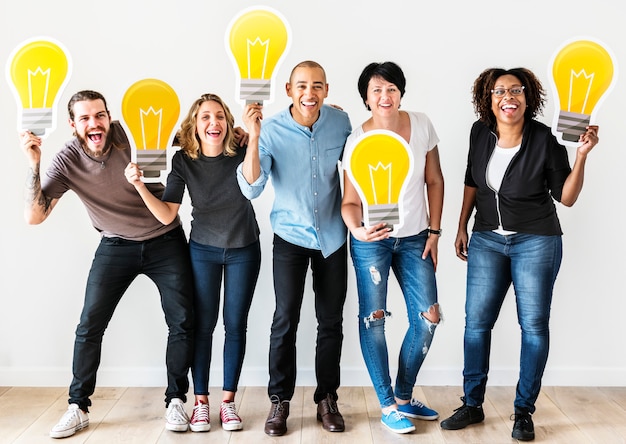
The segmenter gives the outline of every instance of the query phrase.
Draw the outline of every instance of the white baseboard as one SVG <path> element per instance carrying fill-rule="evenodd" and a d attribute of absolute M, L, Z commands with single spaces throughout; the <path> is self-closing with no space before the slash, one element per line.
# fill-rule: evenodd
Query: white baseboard
<path fill-rule="evenodd" d="M 543 385 L 548 386 L 626 386 L 626 369 L 584 368 L 548 368 L 544 374 Z M 0 386 L 19 386 L 46 387 L 69 386 L 72 377 L 70 368 L 20 368 L 0 367 Z M 105 387 L 140 387 L 165 386 L 165 367 L 133 368 L 123 368 L 103 367 L 99 369 L 97 385 Z M 417 385 L 432 386 L 460 386 L 462 382 L 462 368 L 423 368 L 418 377 Z M 367 386 L 372 384 L 365 368 L 349 368 L 343 367 L 341 377 L 343 386 Z M 489 375 L 489 385 L 500 386 L 513 386 L 517 383 L 518 370 L 509 368 L 492 368 Z M 267 368 L 243 368 L 239 386 L 267 386 L 268 374 Z M 298 371 L 297 386 L 315 386 L 315 376 L 313 368 L 305 368 Z M 210 371 L 210 386 L 220 386 L 222 379 L 221 369 Z M 391 375 L 396 375 L 393 369 Z"/>

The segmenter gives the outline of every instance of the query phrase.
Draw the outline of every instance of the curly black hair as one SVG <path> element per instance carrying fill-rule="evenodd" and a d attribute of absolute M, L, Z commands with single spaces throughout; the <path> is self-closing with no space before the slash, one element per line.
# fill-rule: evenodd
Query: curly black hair
<path fill-rule="evenodd" d="M 498 78 L 505 75 L 511 75 L 517 78 L 524 87 L 524 92 L 526 100 L 527 106 L 525 113 L 525 119 L 532 119 L 542 114 L 546 99 L 545 100 L 546 93 L 541 83 L 532 71 L 525 68 L 520 67 L 511 69 L 495 68 L 489 68 L 483 71 L 474 82 L 472 90 L 472 101 L 475 112 L 479 119 L 492 128 L 496 126 L 496 119 L 492 109 L 492 90 Z"/>

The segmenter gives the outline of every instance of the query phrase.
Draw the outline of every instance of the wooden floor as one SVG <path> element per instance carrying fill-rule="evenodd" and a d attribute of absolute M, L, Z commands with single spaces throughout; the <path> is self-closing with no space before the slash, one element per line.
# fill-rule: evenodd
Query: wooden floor
<path fill-rule="evenodd" d="M 238 393 L 236 399 L 240 415 L 244 421 L 244 430 L 236 432 L 226 432 L 221 429 L 215 406 L 211 410 L 212 429 L 209 433 L 171 432 L 164 429 L 163 388 L 99 388 L 92 399 L 89 427 L 66 439 L 63 443 L 136 443 L 140 444 L 163 443 L 269 443 L 294 444 L 341 443 L 376 444 L 417 442 L 422 443 L 511 443 L 513 387 L 489 387 L 484 407 L 486 422 L 458 431 L 443 431 L 437 421 L 415 421 L 416 431 L 407 435 L 396 435 L 386 430 L 380 423 L 380 411 L 374 391 L 369 387 L 341 387 L 339 405 L 346 422 L 346 431 L 342 433 L 326 433 L 316 421 L 312 387 L 298 387 L 291 403 L 287 434 L 282 437 L 269 437 L 264 434 L 263 427 L 269 408 L 265 387 L 244 387 Z M 626 387 L 613 388 L 575 387 L 545 387 L 541 393 L 534 418 L 537 443 L 626 443 Z M 62 388 L 0 387 L 0 443 L 25 443 L 29 444 L 59 442 L 48 437 L 48 432 L 67 408 L 67 390 Z M 442 418 L 448 417 L 459 404 L 460 387 L 416 387 L 413 395 L 439 412 Z M 209 404 L 219 406 L 221 391 L 213 388 Z M 187 411 L 191 412 L 193 400 L 187 402 Z"/>

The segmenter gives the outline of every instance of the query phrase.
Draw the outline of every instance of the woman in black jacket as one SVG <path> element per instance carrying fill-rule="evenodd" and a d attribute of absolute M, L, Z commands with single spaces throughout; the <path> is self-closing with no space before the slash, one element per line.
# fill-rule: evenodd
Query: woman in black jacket
<path fill-rule="evenodd" d="M 579 139 L 574 166 L 570 168 L 566 148 L 559 144 L 549 128 L 534 118 L 542 112 L 545 102 L 545 91 L 536 76 L 525 68 L 506 69 L 492 68 L 482 72 L 473 85 L 473 104 L 479 120 L 472 126 L 463 201 L 455 244 L 457 256 L 467 262 L 466 321 L 464 339 L 464 390 L 463 405 L 449 418 L 441 422 L 442 429 L 456 430 L 485 420 L 482 408 L 488 375 L 491 333 L 508 289 L 512 283 L 515 291 L 518 318 L 522 332 L 519 376 L 514 404 L 515 420 L 512 437 L 519 440 L 534 440 L 534 428 L 531 416 L 534 412 L 549 349 L 549 318 L 553 288 L 562 258 L 561 230 L 553 199 L 567 206 L 573 205 L 581 192 L 587 155 L 598 142 L 598 126 L 588 126 Z M 475 208 L 476 212 L 471 242 L 466 227 Z"/>

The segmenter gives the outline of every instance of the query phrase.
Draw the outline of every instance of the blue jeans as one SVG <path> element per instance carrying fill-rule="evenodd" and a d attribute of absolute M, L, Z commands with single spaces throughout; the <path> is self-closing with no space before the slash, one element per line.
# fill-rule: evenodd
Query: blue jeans
<path fill-rule="evenodd" d="M 96 375 L 100 362 L 103 335 L 123 294 L 138 275 L 144 274 L 156 284 L 161 297 L 161 304 L 169 331 L 166 352 L 167 384 L 165 401 L 167 405 L 172 398 L 186 399 L 186 393 L 189 387 L 188 372 L 191 364 L 193 341 L 193 286 L 187 241 L 182 228 L 178 227 L 156 238 L 144 241 L 131 241 L 118 238 L 102 238 L 96 251 L 88 277 L 83 309 L 76 332 L 73 362 L 73 379 L 69 391 L 69 402 L 78 404 L 81 409 L 86 411 L 91 404 L 89 397 L 93 394 L 96 383 Z M 141 318 L 136 323 L 141 325 Z"/>
<path fill-rule="evenodd" d="M 225 336 L 223 355 L 223 390 L 236 393 L 244 359 L 246 344 L 247 319 L 259 273 L 261 261 L 261 254 L 259 241 L 242 248 L 221 248 L 200 244 L 191 240 L 190 251 L 195 287 L 194 309 L 195 313 L 195 342 L 192 375 L 195 395 L 208 395 L 209 370 L 211 361 L 213 333 L 218 319 L 222 278 L 224 276 L 224 292 L 223 317 Z"/>
<path fill-rule="evenodd" d="M 351 236 L 351 253 L 356 275 L 359 304 L 359 331 L 361 348 L 365 363 L 382 409 L 396 403 L 395 398 L 405 400 L 411 399 L 414 385 L 419 371 L 431 344 L 436 325 L 423 316 L 437 303 L 437 292 L 434 266 L 430 255 L 425 259 L 421 258 L 427 240 L 427 231 L 405 238 L 391 238 L 375 242 L 362 242 Z M 409 326 L 403 340 L 398 361 L 398 370 L 394 392 L 392 388 L 389 367 L 388 350 L 385 335 L 385 319 L 391 315 L 387 310 L 387 289 L 390 270 L 393 270 L 401 288 L 407 309 Z"/>
<path fill-rule="evenodd" d="M 481 406 L 484 400 L 489 364 L 491 333 L 510 285 L 514 286 L 518 319 L 521 329 L 520 369 L 514 404 L 516 412 L 526 411 L 534 413 L 535 403 L 540 391 L 541 381 L 548 357 L 549 345 L 549 317 L 554 284 L 560 267 L 562 255 L 562 236 L 546 236 L 526 234 L 501 235 L 488 231 L 473 232 L 468 248 L 466 312 L 466 322 L 464 338 L 464 384 L 465 402 L 471 406 Z"/>
<path fill-rule="evenodd" d="M 310 261 L 315 295 L 315 313 L 318 325 L 315 354 L 315 368 L 317 384 L 313 401 L 317 403 L 328 395 L 337 400 L 337 390 L 340 384 L 340 362 L 343 337 L 343 310 L 347 288 L 347 248 L 345 244 L 325 259 L 320 250 L 312 250 L 294 245 L 275 235 L 273 253 L 273 271 L 276 306 L 273 319 L 270 338 L 268 396 L 276 396 L 282 401 L 292 399 L 296 382 L 296 338 L 304 292 L 305 280 Z"/>

